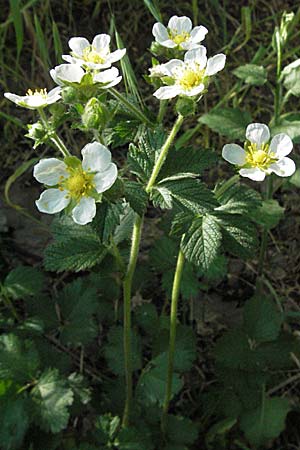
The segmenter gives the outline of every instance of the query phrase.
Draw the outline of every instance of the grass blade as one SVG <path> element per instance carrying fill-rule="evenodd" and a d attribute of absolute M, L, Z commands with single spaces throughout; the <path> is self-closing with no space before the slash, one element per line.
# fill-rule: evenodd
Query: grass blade
<path fill-rule="evenodd" d="M 62 47 L 62 45 L 58 29 L 56 22 L 53 19 L 52 24 L 52 31 L 54 46 L 55 56 L 57 61 L 61 64 L 62 60 L 61 56 L 63 52 Z"/>
<path fill-rule="evenodd" d="M 162 22 L 162 17 L 157 0 L 143 0 L 145 5 L 153 16 L 158 22 Z"/>
<path fill-rule="evenodd" d="M 10 0 L 10 11 L 12 18 L 15 30 L 17 46 L 17 62 L 19 61 L 19 57 L 22 49 L 23 47 L 23 40 L 24 36 L 23 23 L 22 17 L 21 10 L 20 0 Z"/>
<path fill-rule="evenodd" d="M 39 50 L 40 56 L 44 65 L 45 68 L 51 66 L 51 63 L 49 54 L 44 34 L 39 20 L 36 14 L 34 14 L 34 21 L 36 36 L 37 43 Z"/>

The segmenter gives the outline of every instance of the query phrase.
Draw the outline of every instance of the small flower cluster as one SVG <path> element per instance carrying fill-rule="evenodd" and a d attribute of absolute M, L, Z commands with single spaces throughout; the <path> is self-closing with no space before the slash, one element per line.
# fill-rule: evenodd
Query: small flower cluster
<path fill-rule="evenodd" d="M 219 54 L 207 59 L 207 51 L 205 47 L 200 44 L 204 39 L 208 31 L 204 26 L 197 26 L 192 29 L 192 22 L 188 17 L 184 17 L 173 16 L 169 21 L 167 27 L 160 23 L 154 24 L 152 32 L 155 38 L 156 43 L 163 47 L 174 50 L 178 54 L 183 55 L 183 59 L 174 58 L 164 64 L 158 64 L 150 69 L 150 78 L 159 78 L 164 85 L 155 91 L 154 96 L 161 100 L 170 99 L 177 96 L 192 97 L 196 97 L 202 95 L 207 89 L 211 76 L 222 70 L 225 66 L 226 58 L 225 54 Z"/>

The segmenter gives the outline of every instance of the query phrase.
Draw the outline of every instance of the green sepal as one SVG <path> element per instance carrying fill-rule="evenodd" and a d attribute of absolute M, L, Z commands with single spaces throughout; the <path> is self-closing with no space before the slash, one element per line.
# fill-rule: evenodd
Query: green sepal
<path fill-rule="evenodd" d="M 196 110 L 196 103 L 194 99 L 187 97 L 179 97 L 176 103 L 176 104 L 175 108 L 177 113 L 182 115 L 182 116 L 186 117 L 190 115 L 194 115 Z"/>
<path fill-rule="evenodd" d="M 64 158 L 64 161 L 67 166 L 73 168 L 77 168 L 81 166 L 81 161 L 75 156 L 68 156 Z"/>

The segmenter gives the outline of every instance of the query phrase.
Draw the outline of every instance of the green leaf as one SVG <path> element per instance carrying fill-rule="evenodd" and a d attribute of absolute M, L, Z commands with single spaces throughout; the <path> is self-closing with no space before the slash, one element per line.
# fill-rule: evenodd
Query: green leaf
<path fill-rule="evenodd" d="M 162 188 L 167 191 L 172 199 L 172 204 L 185 211 L 187 210 L 197 214 L 202 214 L 211 211 L 217 204 L 217 203 L 213 194 L 206 186 L 197 179 L 188 178 L 184 179 L 171 181 L 161 181 L 154 187 L 160 189 Z"/>
<path fill-rule="evenodd" d="M 266 342 L 275 340 L 279 335 L 284 316 L 278 310 L 271 298 L 256 296 L 246 302 L 243 313 L 244 315 L 244 329 L 250 338 L 258 342 Z"/>
<path fill-rule="evenodd" d="M 33 380 L 39 365 L 39 357 L 33 342 L 29 340 L 22 340 L 13 334 L 3 334 L 0 338 L 0 379 L 4 380 L 7 379 L 12 379 L 13 381 L 22 385 L 29 381 Z"/>
<path fill-rule="evenodd" d="M 159 8 L 158 1 L 156 0 L 143 0 L 145 5 L 149 10 L 157 22 L 163 22 L 162 16 Z"/>
<path fill-rule="evenodd" d="M 138 183 L 133 181 L 126 181 L 125 184 L 125 198 L 128 202 L 130 206 L 135 212 L 141 216 L 143 215 L 147 207 L 148 199 L 148 197 L 142 186 Z"/>
<path fill-rule="evenodd" d="M 245 139 L 245 131 L 247 126 L 252 120 L 251 116 L 248 112 L 235 108 L 219 108 L 205 114 L 199 118 L 199 122 L 205 124 L 214 131 L 220 134 L 229 138 L 243 140 Z"/>
<path fill-rule="evenodd" d="M 131 426 L 130 428 L 122 428 L 117 438 L 115 443 L 119 450 L 154 450 L 154 446 L 151 435 L 148 430 L 144 426 L 141 430 Z"/>
<path fill-rule="evenodd" d="M 216 361 L 224 367 L 228 368 L 237 369 L 245 366 L 245 358 L 246 358 L 250 350 L 248 338 L 243 329 L 233 329 L 223 335 L 218 341 L 214 351 Z M 247 366 L 247 360 L 246 363 Z"/>
<path fill-rule="evenodd" d="M 248 84 L 257 86 L 261 86 L 266 83 L 267 79 L 267 73 L 266 69 L 262 66 L 259 66 L 255 64 L 247 64 L 242 66 L 241 66 L 233 70 L 233 74 L 243 81 Z"/>
<path fill-rule="evenodd" d="M 120 219 L 124 209 L 121 203 L 113 203 L 103 202 L 97 205 L 97 214 L 94 220 L 92 225 L 94 229 L 99 237 L 102 243 L 107 244 L 114 233 L 117 227 L 120 223 Z"/>
<path fill-rule="evenodd" d="M 41 376 L 32 390 L 31 394 L 34 402 L 34 406 L 35 422 L 45 431 L 50 431 L 53 433 L 57 433 L 67 427 L 70 414 L 68 408 L 73 402 L 73 391 L 67 386 L 65 381 L 60 376 L 57 369 L 47 369 Z"/>
<path fill-rule="evenodd" d="M 299 113 L 294 115 L 286 115 L 279 120 L 279 124 L 271 128 L 271 132 L 272 136 L 273 136 L 280 133 L 285 133 L 289 135 L 289 136 L 293 141 L 298 143 L 300 138 L 300 117 Z"/>
<path fill-rule="evenodd" d="M 39 270 L 32 267 L 26 266 L 19 266 L 12 270 L 7 276 L 4 281 L 4 287 L 9 295 L 14 299 L 21 299 L 27 296 L 31 296 L 37 294 L 42 290 L 45 279 L 43 274 Z"/>
<path fill-rule="evenodd" d="M 84 379 L 84 378 L 81 374 L 74 372 L 68 376 L 68 383 L 73 392 L 79 399 L 82 404 L 88 404 L 91 399 L 91 390 L 88 386 L 87 388 L 87 384 Z"/>
<path fill-rule="evenodd" d="M 8 393 L 5 395 L 0 397 L 1 408 L 0 409 L 0 444 L 1 448 L 7 450 L 21 448 L 24 437 L 29 425 L 28 406 L 27 398 L 13 396 Z"/>
<path fill-rule="evenodd" d="M 190 147 L 186 148 L 174 148 L 169 152 L 160 172 L 157 180 L 162 180 L 169 177 L 174 177 L 179 175 L 183 177 L 196 176 L 202 174 L 204 170 L 212 166 L 217 161 L 217 155 L 211 149 L 195 148 Z"/>
<path fill-rule="evenodd" d="M 63 343 L 75 345 L 86 345 L 97 336 L 97 327 L 94 321 L 93 316 L 97 308 L 97 300 L 96 289 L 94 288 L 84 286 L 81 279 L 78 279 L 73 282 L 65 286 L 63 290 L 59 294 L 57 300 L 60 310 L 61 321 L 60 330 L 60 338 Z"/>
<path fill-rule="evenodd" d="M 19 57 L 23 47 L 24 35 L 23 25 L 23 21 L 21 12 L 22 4 L 20 0 L 11 0 L 9 1 L 10 5 L 10 12 L 13 22 L 15 31 L 17 47 L 17 60 L 19 60 Z"/>
<path fill-rule="evenodd" d="M 166 137 L 165 134 L 162 130 L 158 129 L 159 130 L 153 131 L 148 130 L 140 139 L 138 146 L 131 144 L 129 148 L 128 157 L 128 162 L 131 172 L 138 176 L 143 182 L 147 183 L 151 175 L 154 165 L 155 161 L 164 142 Z"/>
<path fill-rule="evenodd" d="M 289 92 L 295 96 L 300 96 L 300 59 L 299 59 L 295 61 L 294 61 L 288 65 L 284 68 L 281 74 L 282 80 L 283 78 L 283 83 L 285 87 Z"/>
<path fill-rule="evenodd" d="M 261 206 L 256 209 L 254 209 L 250 215 L 253 220 L 258 224 L 269 229 L 271 229 L 278 225 L 280 221 L 284 216 L 285 208 L 280 206 L 277 200 L 273 199 L 269 199 L 263 201 Z"/>
<path fill-rule="evenodd" d="M 237 418 L 231 418 L 229 417 L 218 422 L 211 427 L 208 431 L 206 435 L 206 442 L 207 444 L 211 443 L 215 440 L 220 436 L 224 436 L 226 434 L 235 426 L 237 422 Z"/>
<path fill-rule="evenodd" d="M 240 427 L 245 434 L 245 436 L 252 445 L 259 446 L 266 444 L 269 440 L 274 439 L 284 430 L 286 417 L 291 408 L 288 400 L 284 398 L 275 397 L 273 398 L 265 398 L 262 404 L 257 408 L 243 413 L 240 419 Z"/>
<path fill-rule="evenodd" d="M 120 326 L 116 326 L 111 328 L 108 334 L 108 341 L 104 348 L 104 355 L 107 361 L 109 367 L 115 375 L 124 375 L 125 366 L 124 365 L 123 333 L 123 328 Z M 141 344 L 139 336 L 133 331 L 131 332 L 132 342 L 131 340 L 132 349 L 132 370 L 136 370 L 140 369 L 142 365 Z"/>
<path fill-rule="evenodd" d="M 151 336 L 156 334 L 157 332 L 158 325 L 159 321 L 157 311 L 155 307 L 152 303 L 145 303 L 135 309 L 134 314 L 135 319 L 137 323 L 145 332 Z"/>
<path fill-rule="evenodd" d="M 178 445 L 179 444 L 191 445 L 195 442 L 198 436 L 198 430 L 196 425 L 189 419 L 184 417 L 172 415 L 168 415 L 167 420 L 166 433 L 169 440 L 174 443 Z"/>
<path fill-rule="evenodd" d="M 226 250 L 230 253 L 241 258 L 247 258 L 253 256 L 253 252 L 255 251 L 258 244 L 257 233 L 255 228 L 248 219 L 237 214 L 220 213 L 216 211 L 217 212 L 215 219 L 222 229 L 223 240 L 223 244 Z"/>
<path fill-rule="evenodd" d="M 203 217 L 196 218 L 189 229 L 184 236 L 181 245 L 182 250 L 186 258 L 191 262 L 201 267 L 203 271 L 208 271 L 211 266 L 218 255 L 219 250 L 220 248 L 222 235 L 220 231 L 220 228 L 214 217 L 205 214 Z"/>
<path fill-rule="evenodd" d="M 215 193 L 217 200 L 222 204 L 216 210 L 222 211 L 233 214 L 250 214 L 252 211 L 257 209 L 261 204 L 261 199 L 258 193 L 253 189 L 249 188 L 243 184 L 237 183 L 228 187 L 224 192 L 224 185 L 226 185 L 226 181 L 217 186 Z"/>

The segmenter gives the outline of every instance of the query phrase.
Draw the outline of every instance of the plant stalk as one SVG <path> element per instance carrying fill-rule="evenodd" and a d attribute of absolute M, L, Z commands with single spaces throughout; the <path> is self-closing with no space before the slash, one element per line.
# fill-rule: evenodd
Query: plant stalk
<path fill-rule="evenodd" d="M 170 327 L 168 360 L 167 377 L 166 390 L 161 421 L 162 432 L 165 432 L 166 430 L 167 417 L 169 408 L 169 404 L 171 399 L 172 393 L 172 385 L 173 375 L 174 361 L 176 338 L 177 314 L 178 302 L 180 291 L 180 285 L 185 261 L 183 253 L 180 248 L 178 255 L 175 273 L 173 283 L 171 301 Z"/>
<path fill-rule="evenodd" d="M 126 397 L 122 425 L 126 427 L 129 425 L 131 411 L 132 395 L 133 386 L 132 381 L 131 340 L 131 301 L 132 281 L 136 266 L 140 243 L 142 229 L 144 216 L 140 217 L 137 214 L 133 228 L 130 257 L 126 273 L 123 282 L 124 319 L 124 334 L 123 338 L 124 344 L 125 373 L 126 383 Z M 154 185 L 160 170 L 164 162 L 168 152 L 184 120 L 183 116 L 179 115 L 167 139 L 162 148 L 158 159 L 155 164 L 150 178 L 146 188 L 146 192 L 149 193 Z"/>
<path fill-rule="evenodd" d="M 61 152 L 64 157 L 66 157 L 71 156 L 71 155 L 67 148 L 61 139 L 54 130 L 50 130 L 51 134 L 51 135 L 50 139 Z M 39 108 L 38 111 L 40 115 L 41 121 L 47 131 L 48 129 L 49 131 L 48 120 L 43 110 L 43 108 Z"/>
<path fill-rule="evenodd" d="M 258 269 L 258 274 L 260 277 L 263 273 L 263 269 L 265 260 L 265 256 L 267 247 L 268 235 L 268 229 L 265 227 L 262 234 L 261 244 L 260 251 Z M 267 187 L 265 199 L 268 200 L 272 198 L 273 192 L 273 182 L 272 175 L 269 175 L 267 181 Z"/>

